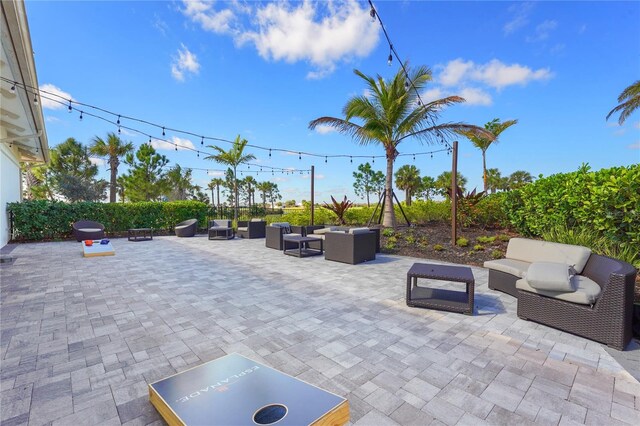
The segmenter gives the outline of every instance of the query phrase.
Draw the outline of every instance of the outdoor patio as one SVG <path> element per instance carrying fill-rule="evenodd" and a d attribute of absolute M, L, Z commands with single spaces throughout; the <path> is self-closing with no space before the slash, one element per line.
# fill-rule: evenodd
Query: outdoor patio
<path fill-rule="evenodd" d="M 234 351 L 349 399 L 352 423 L 365 425 L 404 424 L 640 424 L 640 383 L 612 355 L 626 365 L 640 365 L 640 350 L 634 341 L 631 350 L 619 353 L 594 342 L 517 318 L 515 298 L 487 289 L 487 270 L 475 268 L 477 314 L 469 316 L 405 306 L 406 273 L 412 264 L 426 260 L 378 254 L 378 260 L 355 266 L 323 260 L 322 256 L 298 259 L 264 247 L 264 239 L 209 241 L 204 234 L 193 238 L 155 237 L 153 241 L 136 243 L 114 238 L 115 257 L 83 258 L 80 242 L 18 244 L 8 256 L 16 260 L 1 266 L 1 419 L 2 425 L 163 424 L 148 398 L 147 384 Z"/>

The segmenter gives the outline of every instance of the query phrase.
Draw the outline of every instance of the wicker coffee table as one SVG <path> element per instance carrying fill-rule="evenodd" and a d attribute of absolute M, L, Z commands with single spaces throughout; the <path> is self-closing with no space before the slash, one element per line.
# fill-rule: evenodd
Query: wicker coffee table
<path fill-rule="evenodd" d="M 420 307 L 461 313 L 473 315 L 474 309 L 474 290 L 475 282 L 473 274 L 470 268 L 458 266 L 429 264 L 423 263 L 414 263 L 407 274 L 407 285 L 406 302 L 408 306 L 415 307 Z M 466 291 L 459 291 L 437 288 L 418 287 L 418 278 L 437 280 L 466 284 Z"/>
<path fill-rule="evenodd" d="M 308 237 L 296 235 L 283 235 L 283 253 L 289 255 L 300 257 L 305 257 L 317 255 L 322 255 L 324 251 L 323 248 L 323 241 L 321 238 L 313 237 Z M 319 249 L 310 248 L 308 244 L 310 242 L 319 242 Z M 285 242 L 291 242 L 296 244 L 296 248 L 290 250 Z"/>

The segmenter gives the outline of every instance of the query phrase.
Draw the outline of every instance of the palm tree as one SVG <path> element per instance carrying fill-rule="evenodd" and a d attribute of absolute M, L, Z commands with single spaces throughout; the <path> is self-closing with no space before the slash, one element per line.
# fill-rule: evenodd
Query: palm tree
<path fill-rule="evenodd" d="M 243 154 L 244 149 L 249 142 L 245 139 L 241 139 L 239 134 L 234 141 L 232 147 L 227 151 L 217 146 L 209 145 L 208 147 L 217 151 L 219 153 L 217 154 L 205 157 L 205 159 L 216 161 L 216 162 L 230 166 L 233 173 L 234 207 L 234 219 L 237 223 L 238 217 L 239 204 L 238 201 L 238 190 L 237 167 L 241 164 L 255 159 L 254 154 Z"/>
<path fill-rule="evenodd" d="M 132 142 L 123 142 L 114 132 L 108 132 L 106 141 L 101 138 L 96 136 L 92 141 L 90 148 L 90 153 L 97 156 L 104 158 L 108 161 L 110 172 L 110 182 L 109 199 L 110 203 L 116 202 L 117 184 L 117 173 L 120 162 L 120 158 L 133 151 L 134 148 Z"/>
<path fill-rule="evenodd" d="M 243 179 L 245 185 L 247 185 L 247 194 L 248 198 L 249 208 L 251 208 L 252 204 L 255 204 L 253 196 L 255 192 L 255 188 L 257 184 L 257 182 L 252 176 L 248 176 Z"/>
<path fill-rule="evenodd" d="M 618 122 L 621 126 L 630 114 L 636 110 L 640 105 L 640 80 L 637 81 L 626 88 L 625 88 L 618 98 L 619 105 L 618 105 L 609 112 L 606 117 L 607 121 L 611 115 L 619 111 L 621 111 Z"/>
<path fill-rule="evenodd" d="M 420 175 L 420 171 L 413 165 L 405 165 L 397 169 L 399 170 L 395 173 L 396 181 L 396 186 L 400 189 L 405 191 L 405 201 L 407 206 L 411 206 L 411 200 L 412 194 L 416 192 L 420 188 L 422 181 Z"/>
<path fill-rule="evenodd" d="M 169 201 L 178 200 L 186 200 L 189 198 L 189 194 L 194 190 L 194 186 L 192 182 L 192 169 L 184 169 L 178 164 L 177 164 L 169 170 L 166 175 L 167 183 L 167 194 Z"/>
<path fill-rule="evenodd" d="M 491 144 L 498 141 L 498 136 L 505 130 L 513 125 L 517 124 L 518 120 L 509 120 L 502 122 L 497 118 L 484 125 L 486 130 L 490 133 L 491 137 L 487 137 L 480 135 L 463 131 L 459 133 L 468 138 L 472 143 L 476 147 L 482 151 L 483 167 L 483 175 L 484 193 L 488 190 L 487 181 L 486 152 Z"/>
<path fill-rule="evenodd" d="M 352 97 L 343 108 L 344 119 L 326 116 L 315 119 L 309 123 L 309 128 L 313 129 L 320 125 L 327 125 L 335 128 L 341 133 L 349 135 L 360 145 L 380 144 L 384 148 L 387 162 L 385 188 L 386 199 L 383 223 L 385 227 L 395 227 L 396 223 L 393 205 L 393 168 L 394 162 L 399 153 L 397 146 L 406 139 L 413 137 L 424 143 L 432 143 L 453 133 L 461 131 L 477 132 L 491 137 L 485 130 L 475 126 L 459 123 L 435 124 L 439 114 L 444 107 L 463 102 L 463 97 L 451 96 L 424 104 L 419 103 L 417 94 L 423 90 L 426 84 L 432 78 L 430 69 L 422 66 L 412 70 L 406 65 L 407 75 L 401 67 L 393 78 L 387 82 L 381 75 L 376 78 L 368 76 L 357 70 L 353 72 L 365 81 L 369 96 L 361 95 Z M 354 118 L 360 120 L 362 124 L 351 122 Z"/>
<path fill-rule="evenodd" d="M 217 207 L 219 210 L 220 206 L 220 187 L 224 185 L 225 184 L 225 180 L 221 178 L 213 178 L 208 185 L 207 188 L 211 190 L 212 192 L 212 198 L 211 202 L 213 206 L 214 204 L 216 199 L 217 199 Z M 217 192 L 217 198 L 215 198 L 214 199 L 213 190 L 215 188 Z"/>
<path fill-rule="evenodd" d="M 451 180 L 452 175 L 451 171 L 446 171 L 441 174 L 435 179 L 434 187 L 438 191 L 441 196 L 449 198 L 451 193 Z M 457 172 L 456 177 L 457 184 L 464 192 L 466 188 L 467 179 L 459 172 Z"/>
<path fill-rule="evenodd" d="M 508 178 L 508 189 L 510 190 L 519 188 L 523 186 L 528 183 L 530 183 L 534 180 L 530 173 L 526 171 L 519 170 L 512 173 Z"/>
<path fill-rule="evenodd" d="M 492 194 L 499 190 L 506 190 L 508 187 L 509 178 L 502 176 L 500 171 L 496 168 L 491 168 L 486 170 L 487 178 L 487 184 L 488 188 Z"/>
<path fill-rule="evenodd" d="M 262 196 L 262 201 L 263 207 L 266 211 L 267 194 L 270 192 L 271 186 L 271 182 L 266 181 L 264 182 L 260 182 L 256 184 L 256 189 L 261 192 Z"/>

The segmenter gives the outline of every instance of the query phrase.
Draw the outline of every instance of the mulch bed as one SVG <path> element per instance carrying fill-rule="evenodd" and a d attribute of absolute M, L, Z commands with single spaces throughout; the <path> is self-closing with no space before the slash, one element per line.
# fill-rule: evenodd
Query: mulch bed
<path fill-rule="evenodd" d="M 481 266 L 485 261 L 497 258 L 504 258 L 509 238 L 519 236 L 511 231 L 503 229 L 492 229 L 468 228 L 458 232 L 458 239 L 463 238 L 467 239 L 467 246 L 452 245 L 450 225 L 442 222 L 433 222 L 423 226 L 409 227 L 400 227 L 390 236 L 384 231 L 381 236 L 381 249 L 383 253 L 394 254 L 437 260 L 454 263 Z M 482 237 L 492 239 L 494 241 L 482 241 Z"/>

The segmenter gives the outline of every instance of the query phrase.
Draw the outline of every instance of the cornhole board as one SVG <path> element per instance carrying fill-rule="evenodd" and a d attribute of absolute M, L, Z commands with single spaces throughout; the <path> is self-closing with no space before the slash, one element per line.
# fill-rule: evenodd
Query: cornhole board
<path fill-rule="evenodd" d="M 349 421 L 349 405 L 346 399 L 336 395 L 235 353 L 206 363 L 148 385 L 150 401 L 169 425 L 266 425 L 275 424 L 279 426 L 296 425 L 343 425 Z"/>
<path fill-rule="evenodd" d="M 87 246 L 84 241 L 82 241 L 83 249 L 83 256 L 86 257 L 109 256 L 115 255 L 115 251 L 111 243 L 105 244 L 100 244 L 100 240 L 94 240 L 93 245 Z"/>

